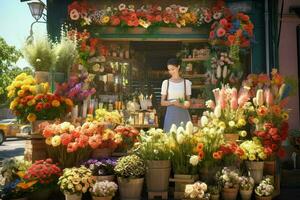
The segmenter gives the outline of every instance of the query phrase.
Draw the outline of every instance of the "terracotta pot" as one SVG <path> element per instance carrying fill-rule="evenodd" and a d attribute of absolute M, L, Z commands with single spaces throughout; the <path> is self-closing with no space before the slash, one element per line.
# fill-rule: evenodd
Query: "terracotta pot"
<path fill-rule="evenodd" d="M 230 133 L 226 133 L 225 135 L 224 133 L 224 138 L 226 142 L 236 142 L 239 138 L 239 134 Z"/>
<path fill-rule="evenodd" d="M 236 200 L 238 192 L 238 188 L 223 188 L 222 191 L 222 198 L 225 200 Z"/>
<path fill-rule="evenodd" d="M 250 190 L 241 190 L 239 191 L 241 196 L 242 200 L 250 200 L 252 195 L 253 190 L 252 189 Z"/>
<path fill-rule="evenodd" d="M 255 195 L 255 199 L 258 200 L 272 200 L 272 195 L 268 196 L 261 196 Z"/>
<path fill-rule="evenodd" d="M 148 160 L 147 163 L 146 179 L 147 187 L 147 191 L 150 192 L 163 192 L 168 191 L 169 181 L 170 174 L 171 170 L 171 164 L 170 160 L 162 160 L 158 161 L 152 160 Z"/>
<path fill-rule="evenodd" d="M 246 161 L 246 165 L 250 174 L 253 178 L 256 184 L 259 184 L 263 177 L 264 162 L 262 161 Z"/>
<path fill-rule="evenodd" d="M 82 196 L 82 194 L 65 194 L 65 200 L 81 200 Z"/>
<path fill-rule="evenodd" d="M 106 176 L 94 176 L 97 182 L 104 181 L 106 180 L 111 182 L 115 180 L 115 176 L 113 175 L 108 175 Z"/>
<path fill-rule="evenodd" d="M 123 178 L 119 177 L 117 178 L 119 187 L 120 195 L 121 200 L 138 200 L 142 197 L 141 196 L 144 180 L 144 178 Z"/>
<path fill-rule="evenodd" d="M 93 196 L 92 199 L 95 200 L 111 200 L 112 198 L 112 196 L 104 197 L 99 197 Z"/>
<path fill-rule="evenodd" d="M 28 195 L 28 199 L 31 200 L 48 200 L 51 195 L 52 191 L 52 188 L 49 188 L 45 187 L 47 188 L 42 188 L 36 191 L 35 191 Z"/>
<path fill-rule="evenodd" d="M 34 77 L 37 83 L 39 83 L 48 82 L 50 86 L 51 84 L 50 85 L 51 81 L 51 73 L 50 73 L 47 71 L 35 71 L 35 75 Z"/>
<path fill-rule="evenodd" d="M 111 157 L 113 150 L 110 148 L 97 148 L 99 149 L 94 149 L 92 153 L 92 158 L 106 158 Z"/>
<path fill-rule="evenodd" d="M 220 196 L 219 194 L 211 194 L 210 199 L 211 200 L 219 200 Z"/>

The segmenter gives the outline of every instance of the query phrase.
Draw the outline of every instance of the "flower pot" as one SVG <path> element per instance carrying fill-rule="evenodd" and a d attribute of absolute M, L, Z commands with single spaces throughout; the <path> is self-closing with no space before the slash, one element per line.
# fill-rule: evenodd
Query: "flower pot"
<path fill-rule="evenodd" d="M 250 174 L 253 178 L 256 184 L 259 184 L 262 179 L 263 175 L 264 163 L 263 161 L 246 161 L 246 165 L 250 173 Z"/>
<path fill-rule="evenodd" d="M 65 80 L 65 76 L 66 78 L 65 73 L 59 72 L 54 72 L 53 75 L 53 79 L 54 83 L 63 83 Z"/>
<path fill-rule="evenodd" d="M 272 200 L 272 195 L 268 196 L 261 196 L 255 195 L 255 199 L 258 200 Z"/>
<path fill-rule="evenodd" d="M 92 158 L 97 158 L 95 159 L 102 158 L 106 158 L 111 157 L 113 150 L 110 148 L 97 148 L 99 149 L 94 149 L 92 153 Z"/>
<path fill-rule="evenodd" d="M 224 138 L 226 142 L 236 142 L 239 138 L 239 134 L 230 133 L 226 133 L 225 135 L 224 133 Z"/>
<path fill-rule="evenodd" d="M 65 200 L 81 200 L 82 196 L 82 194 L 66 194 L 65 192 Z"/>
<path fill-rule="evenodd" d="M 250 190 L 240 190 L 240 195 L 242 199 L 243 200 L 250 200 L 252 195 L 253 190 L 252 189 Z"/>
<path fill-rule="evenodd" d="M 123 178 L 119 177 L 117 178 L 119 187 L 120 195 L 121 200 L 139 200 L 141 197 L 142 190 L 143 186 L 144 178 Z"/>
<path fill-rule="evenodd" d="M 237 197 L 238 192 L 238 188 L 223 188 L 222 191 L 222 198 L 225 200 L 235 200 Z"/>
<path fill-rule="evenodd" d="M 93 196 L 92 199 L 95 200 L 111 200 L 112 198 L 112 196 L 104 197 L 99 197 Z"/>
<path fill-rule="evenodd" d="M 97 182 L 105 181 L 106 180 L 111 182 L 115 180 L 115 176 L 113 175 L 108 175 L 106 176 L 94 176 Z"/>
<path fill-rule="evenodd" d="M 147 187 L 147 191 L 150 192 L 163 192 L 168 191 L 169 181 L 170 174 L 171 170 L 171 164 L 170 160 L 157 160 L 159 161 L 153 160 L 148 160 L 147 163 L 146 179 Z"/>
<path fill-rule="evenodd" d="M 39 83 L 48 82 L 50 86 L 51 84 L 50 85 L 51 81 L 51 73 L 50 73 L 47 71 L 35 71 L 35 75 L 34 77 L 37 83 Z"/>
<path fill-rule="evenodd" d="M 28 197 L 29 200 L 48 200 L 51 195 L 52 191 L 52 188 L 44 187 L 46 188 L 42 188 L 35 191 L 29 194 Z"/>
<path fill-rule="evenodd" d="M 210 199 L 211 200 L 219 200 L 220 196 L 219 194 L 211 194 Z"/>

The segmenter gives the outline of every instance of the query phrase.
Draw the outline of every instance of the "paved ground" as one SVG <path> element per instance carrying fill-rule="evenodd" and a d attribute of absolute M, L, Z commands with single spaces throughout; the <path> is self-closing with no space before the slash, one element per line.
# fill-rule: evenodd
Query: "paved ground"
<path fill-rule="evenodd" d="M 0 146 L 0 160 L 2 160 L 6 158 L 14 157 L 15 156 L 19 156 L 24 154 L 25 141 L 26 141 L 25 139 L 9 138 L 1 145 Z"/>

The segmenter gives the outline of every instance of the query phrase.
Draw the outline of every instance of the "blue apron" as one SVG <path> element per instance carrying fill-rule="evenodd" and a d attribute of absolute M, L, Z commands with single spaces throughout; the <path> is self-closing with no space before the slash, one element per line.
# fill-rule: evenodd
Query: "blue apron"
<path fill-rule="evenodd" d="M 182 121 L 185 124 L 189 121 L 191 120 L 190 115 L 188 111 L 188 110 L 174 106 L 168 106 L 167 109 L 165 116 L 164 125 L 164 132 L 169 132 L 172 125 L 173 124 L 174 124 L 178 127 Z"/>

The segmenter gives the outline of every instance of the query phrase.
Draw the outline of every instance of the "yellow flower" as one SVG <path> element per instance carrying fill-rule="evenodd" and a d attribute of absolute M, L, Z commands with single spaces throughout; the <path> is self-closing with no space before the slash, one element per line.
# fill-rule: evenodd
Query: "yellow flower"
<path fill-rule="evenodd" d="M 33 99 L 27 102 L 27 104 L 28 106 L 32 106 L 36 104 L 36 101 L 37 100 Z"/>
<path fill-rule="evenodd" d="M 46 137 L 45 143 L 48 145 L 52 145 L 52 137 L 48 137 L 47 139 Z"/>
<path fill-rule="evenodd" d="M 73 184 L 71 183 L 69 183 L 67 187 L 69 188 L 67 189 L 71 189 L 74 188 Z"/>
<path fill-rule="evenodd" d="M 53 100 L 51 104 L 52 104 L 53 107 L 59 107 L 60 106 L 60 102 L 57 100 Z"/>
<path fill-rule="evenodd" d="M 15 94 L 15 90 L 11 90 L 9 91 L 7 96 L 9 97 L 7 98 L 12 98 Z"/>
<path fill-rule="evenodd" d="M 180 20 L 179 19 L 179 24 L 182 26 L 186 26 L 186 20 L 184 19 Z"/>
<path fill-rule="evenodd" d="M 17 107 L 18 103 L 18 101 L 14 100 L 10 103 L 10 109 L 13 110 Z"/>
<path fill-rule="evenodd" d="M 256 158 L 257 157 L 253 154 L 251 154 L 250 153 L 249 158 L 250 161 L 254 161 Z"/>
<path fill-rule="evenodd" d="M 43 85 L 44 89 L 44 93 L 47 93 L 49 90 L 49 83 L 44 83 Z"/>
<path fill-rule="evenodd" d="M 82 189 L 82 185 L 81 184 L 77 184 L 76 186 L 75 184 L 75 188 L 77 191 L 81 191 Z"/>
<path fill-rule="evenodd" d="M 32 94 L 36 94 L 37 91 L 36 86 L 31 86 L 30 85 L 29 90 Z"/>
<path fill-rule="evenodd" d="M 27 74 L 26 73 L 22 73 L 18 75 L 15 79 L 17 81 L 23 81 L 27 76 Z"/>
<path fill-rule="evenodd" d="M 240 131 L 239 133 L 241 137 L 246 137 L 247 136 L 247 132 L 243 130 L 244 131 Z"/>
<path fill-rule="evenodd" d="M 68 106 L 73 107 L 73 101 L 71 99 L 67 98 L 66 97 L 65 102 Z"/>
<path fill-rule="evenodd" d="M 246 124 L 246 123 L 245 119 L 241 118 L 238 120 L 238 126 L 245 126 Z"/>
<path fill-rule="evenodd" d="M 21 88 L 21 90 L 25 90 L 23 91 L 29 90 L 30 86 L 31 85 L 22 85 Z"/>
<path fill-rule="evenodd" d="M 56 147 L 60 145 L 61 143 L 61 137 L 58 135 L 57 135 L 53 137 L 51 141 L 52 146 Z"/>
<path fill-rule="evenodd" d="M 220 128 L 224 128 L 225 129 L 226 128 L 226 124 L 222 121 L 220 122 L 218 123 L 220 124 L 218 124 Z"/>
<path fill-rule="evenodd" d="M 27 117 L 27 120 L 30 122 L 34 122 L 36 119 L 37 118 L 35 114 L 34 113 L 30 113 Z"/>
<path fill-rule="evenodd" d="M 289 114 L 285 112 L 283 114 L 282 112 L 282 117 L 284 120 L 288 120 L 289 118 Z"/>
<path fill-rule="evenodd" d="M 21 97 L 23 97 L 25 95 L 25 91 L 23 90 L 19 90 L 18 92 L 18 96 Z"/>
<path fill-rule="evenodd" d="M 254 124 L 258 124 L 259 122 L 260 121 L 256 118 L 254 118 L 253 121 Z"/>
<path fill-rule="evenodd" d="M 101 19 L 101 23 L 104 24 L 108 23 L 110 19 L 110 17 L 108 16 L 103 16 Z"/>
<path fill-rule="evenodd" d="M 17 88 L 19 88 L 24 84 L 20 81 L 15 81 L 14 83 L 13 81 L 13 86 Z"/>

